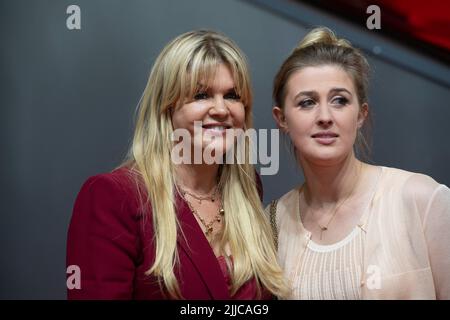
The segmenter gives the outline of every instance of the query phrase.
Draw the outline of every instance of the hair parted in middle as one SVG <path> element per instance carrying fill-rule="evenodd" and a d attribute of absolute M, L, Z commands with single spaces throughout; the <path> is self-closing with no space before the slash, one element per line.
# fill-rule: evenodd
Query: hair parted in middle
<path fill-rule="evenodd" d="M 252 94 L 248 66 L 245 56 L 234 42 L 222 34 L 212 31 L 200 30 L 188 32 L 177 37 L 166 45 L 155 61 L 138 108 L 136 124 L 133 141 L 126 161 L 121 165 L 131 168 L 144 188 L 146 202 L 141 205 L 151 207 L 156 253 L 156 259 L 147 274 L 157 277 L 170 295 L 175 298 L 182 298 L 174 271 L 178 264 L 177 237 L 181 236 L 176 211 L 175 195 L 177 191 L 174 166 L 171 160 L 171 151 L 173 147 L 172 134 L 171 109 L 184 104 L 185 99 L 192 99 L 198 90 L 199 83 L 211 83 L 218 66 L 223 63 L 231 72 L 237 92 L 245 108 L 245 129 L 252 128 Z M 219 184 L 222 188 L 224 209 L 226 214 L 221 242 L 223 248 L 227 242 L 233 254 L 233 267 L 231 274 L 233 294 L 248 280 L 255 276 L 259 288 L 263 286 L 277 296 L 286 296 L 288 289 L 281 269 L 277 263 L 271 228 L 265 216 L 255 183 L 255 168 L 247 161 L 243 164 L 222 164 L 219 173 Z"/>

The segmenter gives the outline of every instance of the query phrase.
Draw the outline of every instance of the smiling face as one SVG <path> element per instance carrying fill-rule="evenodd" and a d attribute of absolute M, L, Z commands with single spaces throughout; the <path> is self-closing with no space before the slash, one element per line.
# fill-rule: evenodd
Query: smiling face
<path fill-rule="evenodd" d="M 286 90 L 286 95 L 283 108 L 274 107 L 273 113 L 279 127 L 289 135 L 296 149 L 297 155 L 300 159 L 313 162 L 317 164 L 330 164 L 341 161 L 353 153 L 353 147 L 358 130 L 362 125 L 367 114 L 367 104 L 359 105 L 353 81 L 349 74 L 340 67 L 331 65 L 307 67 L 293 73 L 287 81 Z"/>
<path fill-rule="evenodd" d="M 231 135 L 227 135 L 226 132 L 232 129 L 243 129 L 245 122 L 245 107 L 236 91 L 232 73 L 228 67 L 223 64 L 219 64 L 213 77 L 209 84 L 201 80 L 199 84 L 199 88 L 192 98 L 187 99 L 184 103 L 175 107 L 172 112 L 172 124 L 174 130 L 181 128 L 188 130 L 191 135 L 193 146 L 201 147 L 202 151 L 205 147 L 214 148 L 215 152 L 223 154 L 233 145 L 234 139 Z M 194 130 L 194 122 L 199 121 L 203 127 Z"/>

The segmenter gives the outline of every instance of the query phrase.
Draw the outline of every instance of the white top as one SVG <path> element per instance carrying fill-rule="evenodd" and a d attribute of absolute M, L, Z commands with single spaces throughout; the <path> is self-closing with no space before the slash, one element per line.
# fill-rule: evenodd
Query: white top
<path fill-rule="evenodd" d="M 393 168 L 383 167 L 380 180 L 366 211 L 367 217 L 362 220 L 365 237 L 363 244 L 362 272 L 360 282 L 362 299 L 450 299 L 450 188 L 438 183 L 428 176 Z M 278 260 L 285 272 L 286 278 L 293 283 L 298 283 L 299 269 L 305 258 L 304 253 L 313 248 L 307 244 L 312 234 L 303 228 L 299 213 L 299 193 L 297 188 L 287 193 L 278 200 L 276 215 L 276 221 L 278 228 Z M 358 265 L 361 261 L 356 253 L 351 259 L 353 264 Z M 293 298 L 300 297 L 301 293 L 293 293 Z"/>
<path fill-rule="evenodd" d="M 305 300 L 353 300 L 361 298 L 361 272 L 363 261 L 363 249 L 365 237 L 364 232 L 359 227 L 355 227 L 352 232 L 339 242 L 329 245 L 320 245 L 311 240 L 308 243 L 302 258 L 299 262 L 298 272 L 293 279 L 293 290 L 291 298 Z"/>

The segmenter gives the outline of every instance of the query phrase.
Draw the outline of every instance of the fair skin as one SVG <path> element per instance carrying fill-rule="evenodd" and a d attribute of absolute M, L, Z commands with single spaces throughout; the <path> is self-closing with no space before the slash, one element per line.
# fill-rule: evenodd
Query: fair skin
<path fill-rule="evenodd" d="M 232 146 L 232 142 L 226 140 L 226 131 L 233 129 L 243 129 L 245 122 L 245 108 L 236 91 L 232 74 L 227 66 L 223 64 L 219 64 L 211 83 L 207 84 L 202 82 L 198 83 L 200 88 L 192 99 L 187 99 L 184 103 L 172 109 L 172 121 L 173 129 L 183 128 L 188 130 L 193 138 L 192 147 L 199 147 L 203 150 L 207 147 L 213 147 L 216 153 L 223 154 Z M 211 195 L 217 184 L 219 164 L 187 164 L 183 163 L 176 166 L 176 180 L 182 188 L 198 196 Z M 213 220 L 219 211 L 219 201 L 202 200 L 201 204 L 193 197 L 186 195 L 193 207 L 207 223 Z M 214 243 L 214 237 L 220 232 L 222 223 L 216 222 L 213 226 L 213 237 L 208 240 Z M 201 135 L 194 136 L 194 121 L 202 121 Z M 198 223 L 204 232 L 205 228 L 196 215 Z M 218 254 L 218 249 L 213 246 L 214 251 Z"/>
<path fill-rule="evenodd" d="M 352 78 L 344 69 L 333 65 L 306 67 L 293 73 L 286 84 L 286 95 L 283 106 L 274 106 L 273 115 L 280 129 L 290 137 L 295 147 L 297 158 L 304 172 L 305 184 L 300 197 L 300 215 L 303 225 L 311 234 L 312 240 L 320 244 L 331 244 L 341 240 L 357 225 L 371 189 L 379 171 L 379 168 L 363 163 L 356 158 L 353 149 L 358 129 L 362 127 L 368 111 L 368 105 L 359 103 Z M 320 231 L 323 226 L 327 226 L 327 231 Z"/>

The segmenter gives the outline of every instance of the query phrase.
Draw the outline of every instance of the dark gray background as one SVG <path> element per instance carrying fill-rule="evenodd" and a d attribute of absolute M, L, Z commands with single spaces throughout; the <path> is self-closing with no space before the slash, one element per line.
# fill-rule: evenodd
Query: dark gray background
<path fill-rule="evenodd" d="M 256 128 L 275 128 L 271 115 L 271 93 L 273 76 L 283 60 L 306 32 L 305 27 L 280 15 L 245 1 L 197 0 L 193 1 L 141 0 L 14 1 L 0 1 L 1 63 L 0 85 L 1 118 L 1 230 L 0 299 L 65 299 L 65 256 L 66 234 L 74 200 L 81 185 L 88 176 L 113 169 L 124 157 L 132 135 L 134 111 L 144 87 L 153 61 L 164 45 L 175 36 L 192 29 L 205 28 L 222 31 L 236 41 L 249 58 L 255 95 L 254 116 Z M 370 99 L 375 118 L 373 163 L 427 173 L 440 182 L 450 186 L 448 129 L 450 92 L 448 87 L 388 62 L 380 57 L 371 57 L 370 61 L 374 70 Z M 302 175 L 282 148 L 280 172 L 274 176 L 264 176 L 265 203 L 281 195 L 302 181 Z M 335 18 L 316 12 L 321 24 L 347 31 L 341 35 L 352 39 L 352 35 L 383 45 L 387 43 L 365 27 L 351 27 Z M 66 28 L 66 7 L 74 3 L 81 7 L 81 30 L 71 31 Z M 442 66 L 443 73 L 450 71 Z M 425 63 L 430 59 L 421 58 Z"/>

